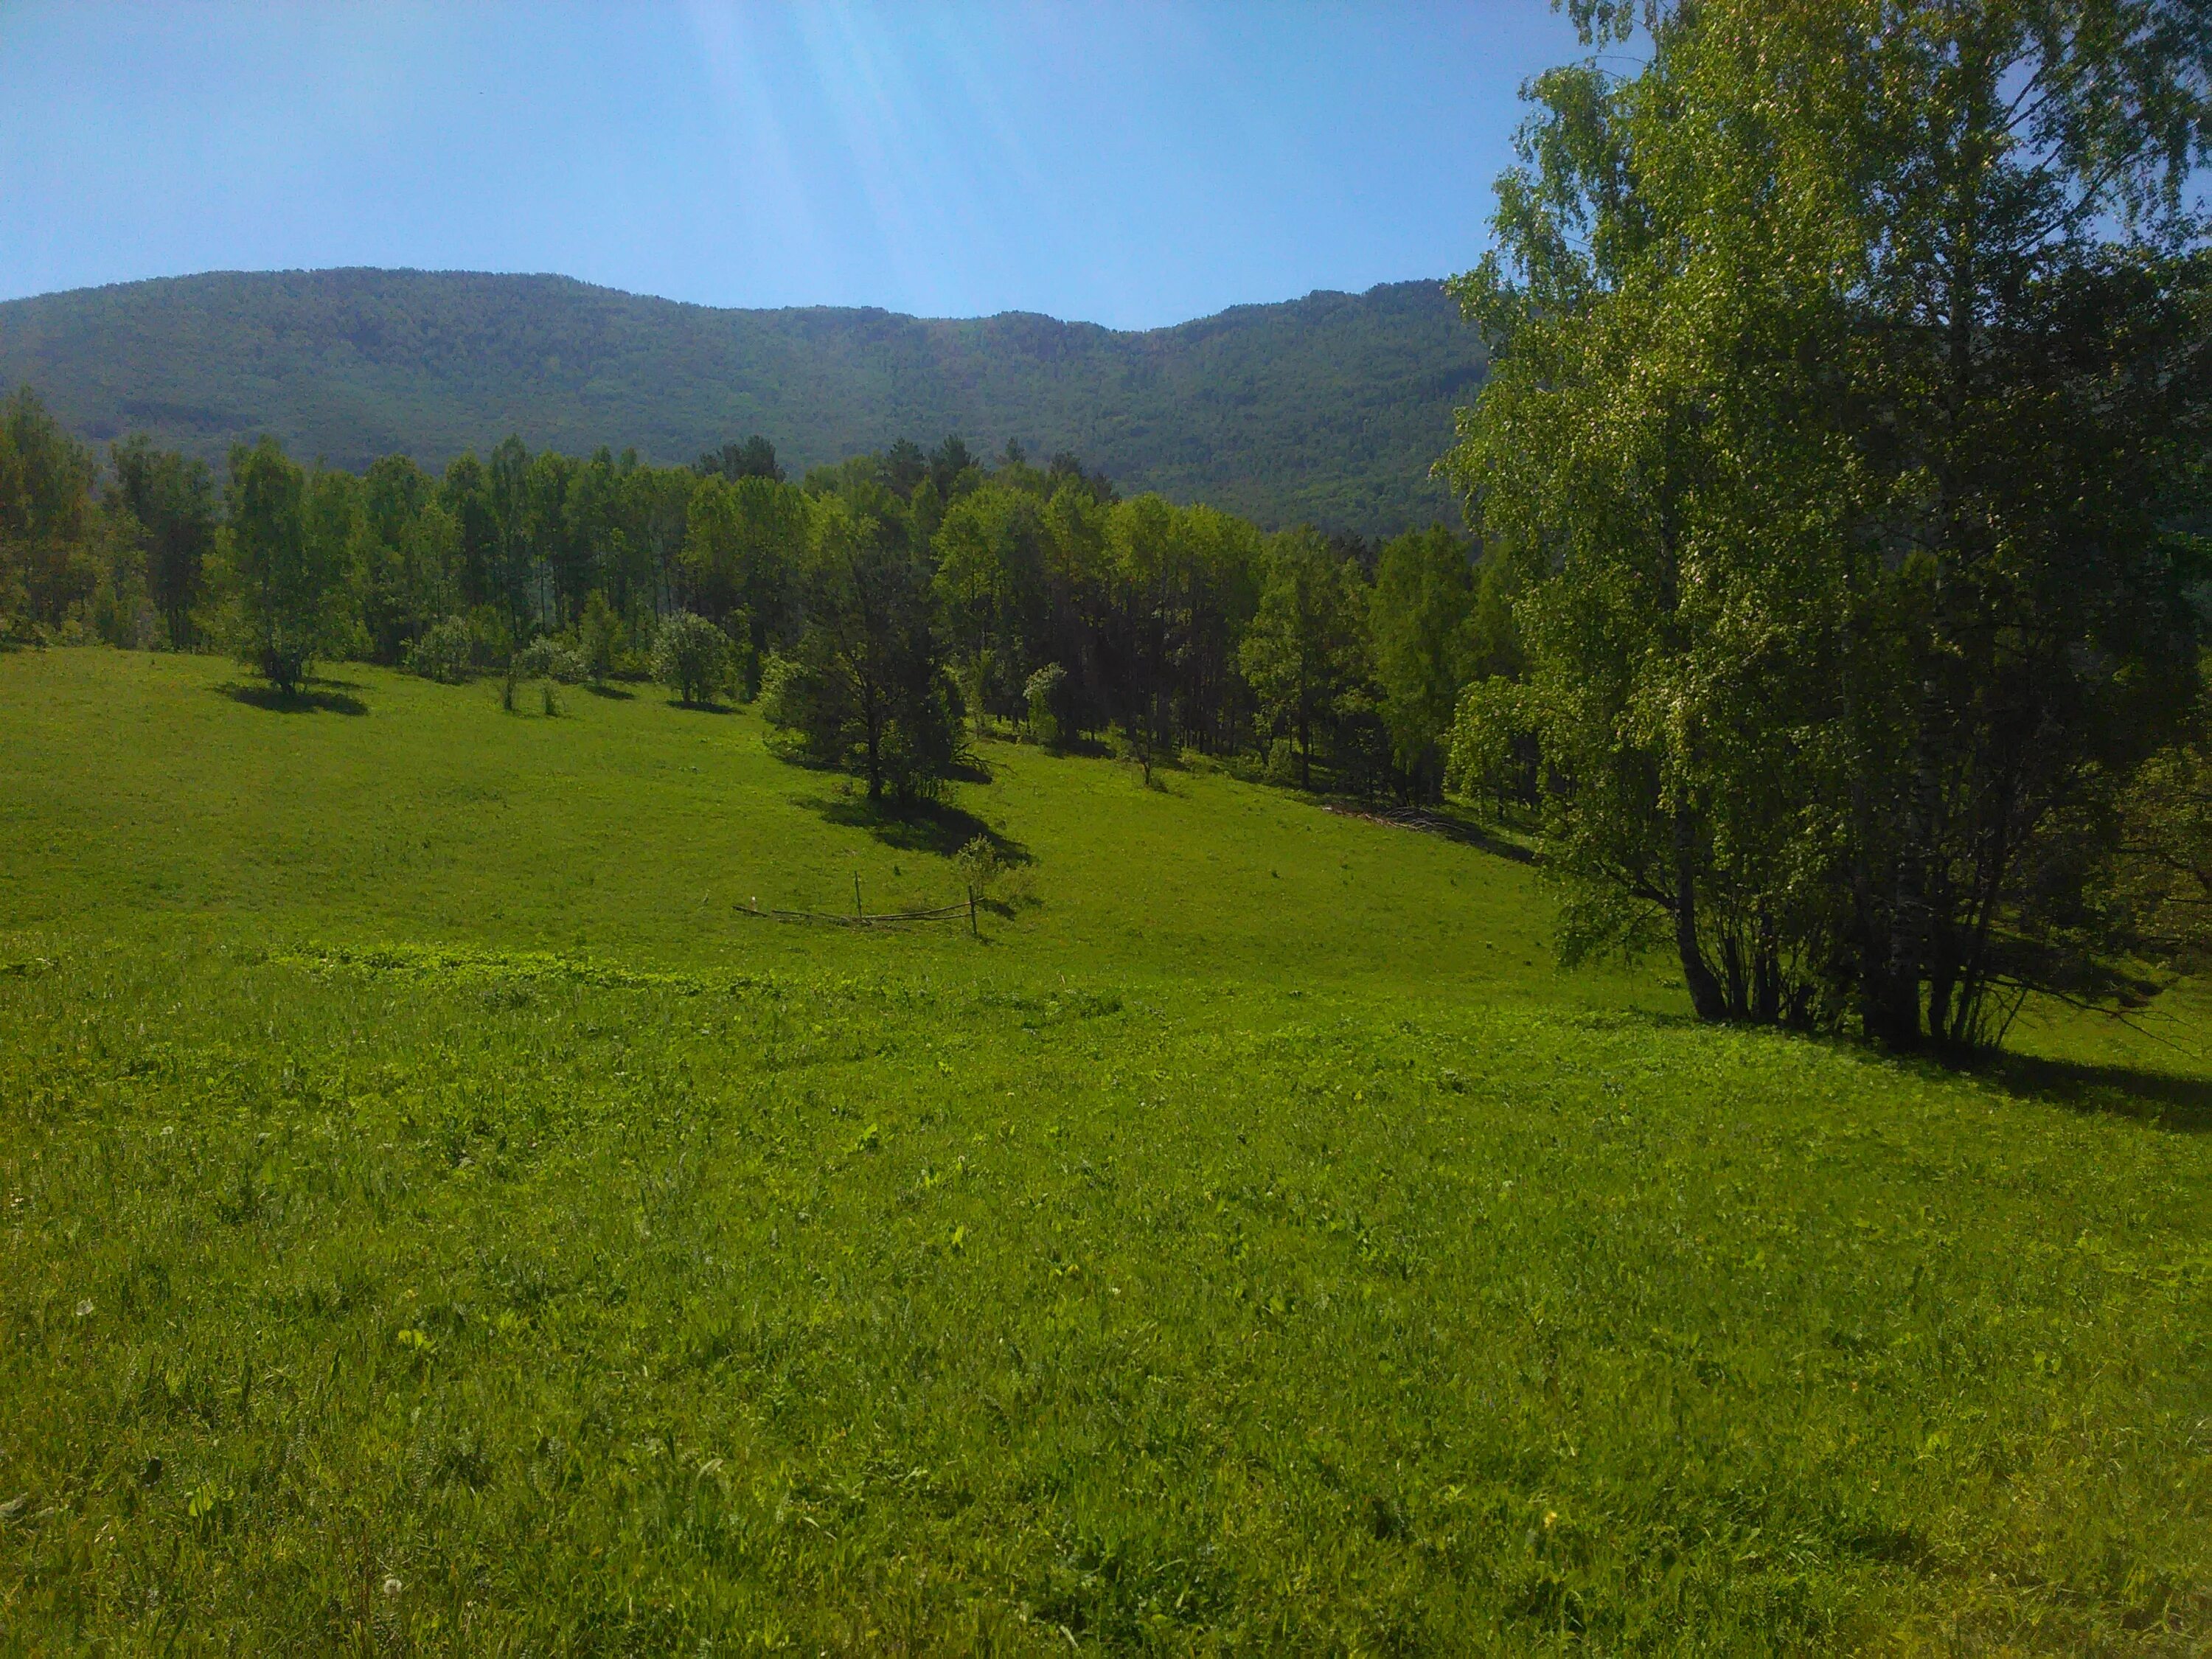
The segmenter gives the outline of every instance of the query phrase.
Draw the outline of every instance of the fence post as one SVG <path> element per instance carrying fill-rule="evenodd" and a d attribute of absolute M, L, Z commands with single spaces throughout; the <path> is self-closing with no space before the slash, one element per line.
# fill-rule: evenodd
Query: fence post
<path fill-rule="evenodd" d="M 975 889 L 972 884 L 968 886 L 968 905 L 971 927 L 971 937 L 980 938 L 977 920 L 977 903 Z"/>
<path fill-rule="evenodd" d="M 860 882 L 857 871 L 854 874 L 854 913 L 857 918 L 864 914 L 862 904 Z"/>

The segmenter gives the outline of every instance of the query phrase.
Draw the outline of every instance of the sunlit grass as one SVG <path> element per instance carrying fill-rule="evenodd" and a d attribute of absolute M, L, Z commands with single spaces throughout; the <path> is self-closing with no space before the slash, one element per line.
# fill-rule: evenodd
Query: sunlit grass
<path fill-rule="evenodd" d="M 908 1649 L 1305 1650 L 2198 1650 L 2207 1631 L 2212 1144 L 2193 1061 L 2148 1078 L 2141 1042 L 2046 1021 L 2044 1065 L 1964 1078 L 1832 1044 L 1690 1026 L 1656 977 L 1559 978 L 1546 965 L 1542 900 L 1522 866 L 1193 769 L 1150 793 L 1127 768 L 998 746 L 957 806 L 1027 850 L 1034 898 L 970 939 L 786 928 L 729 914 L 750 891 L 795 905 L 946 896 L 940 854 L 841 821 L 832 780 L 768 758 L 750 719 L 596 699 L 559 721 L 501 715 L 494 696 L 350 672 L 367 715 L 272 714 L 222 696 L 216 665 L 61 653 L 0 659 L 0 1632 L 21 1648 Z"/>

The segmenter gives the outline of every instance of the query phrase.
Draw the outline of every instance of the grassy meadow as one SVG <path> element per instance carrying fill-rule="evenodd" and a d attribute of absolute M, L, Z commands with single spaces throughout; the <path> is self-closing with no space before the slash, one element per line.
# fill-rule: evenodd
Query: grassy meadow
<path fill-rule="evenodd" d="M 997 743 L 936 817 L 878 823 L 838 777 L 775 760 L 754 715 L 568 691 L 558 718 L 501 712 L 495 687 L 449 688 L 348 666 L 301 712 L 266 707 L 214 659 L 78 650 L 0 656 L 0 1649 L 8 1651 L 2197 1653 L 2212 1638 L 2212 1018 L 2182 992 L 2133 1031 L 2039 1010 L 2012 1060 L 1972 1076 L 1778 1035 L 1696 1027 L 1659 969 L 1556 973 L 1534 873 L 1498 849 L 1352 818 L 1201 764 L 1159 773 Z M 870 933 L 753 920 L 738 905 L 885 911 L 957 898 L 950 853 L 987 830 L 1016 862 L 984 924 Z"/>

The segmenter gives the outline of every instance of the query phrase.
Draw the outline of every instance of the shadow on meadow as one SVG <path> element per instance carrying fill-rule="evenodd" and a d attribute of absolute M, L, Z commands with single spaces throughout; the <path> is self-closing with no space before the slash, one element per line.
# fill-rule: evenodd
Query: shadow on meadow
<path fill-rule="evenodd" d="M 2063 1105 L 2075 1110 L 2127 1117 L 2172 1131 L 2195 1134 L 2212 1131 L 2212 1079 L 2182 1075 L 2128 1066 L 2108 1065 L 2007 1054 L 1988 1060 L 1982 1074 L 2015 1097 Z"/>
<path fill-rule="evenodd" d="M 295 714 L 328 712 L 356 716 L 367 715 L 369 705 L 352 693 L 360 688 L 353 682 L 318 680 L 300 690 L 289 693 L 273 686 L 228 684 L 216 688 L 218 693 L 242 704 L 271 712 Z"/>
<path fill-rule="evenodd" d="M 728 715 L 736 713 L 735 707 L 715 702 L 693 701 L 671 698 L 666 706 L 685 712 L 718 715 Z M 627 693 L 613 693 L 617 696 L 626 696 L 633 695 Z"/>
<path fill-rule="evenodd" d="M 1534 849 L 1488 831 L 1479 826 L 1459 819 L 1439 817 L 1417 827 L 1485 854 L 1519 864 L 1530 865 L 1537 861 Z"/>
<path fill-rule="evenodd" d="M 630 690 L 610 684 L 586 684 L 585 688 L 590 695 L 605 699 L 617 701 L 634 701 L 636 694 Z"/>
<path fill-rule="evenodd" d="M 1079 734 L 1064 737 L 1053 743 L 1045 743 L 1027 729 L 998 722 L 981 732 L 980 741 L 990 744 L 999 744 L 1053 758 L 1109 758 L 1116 752 L 1114 748 L 1100 736 Z"/>
<path fill-rule="evenodd" d="M 828 823 L 866 830 L 878 842 L 896 850 L 951 857 L 979 836 L 988 842 L 1002 864 L 1012 866 L 1034 862 L 1026 848 L 1007 837 L 970 811 L 946 803 L 919 802 L 907 806 L 871 802 L 858 793 L 850 796 L 793 797 L 794 804 L 814 812 Z"/>
<path fill-rule="evenodd" d="M 1324 811 L 1383 826 L 1431 834 L 1474 850 L 1517 864 L 1530 865 L 1537 860 L 1533 848 L 1506 838 L 1465 818 L 1451 814 L 1419 809 L 1382 806 L 1349 798 L 1321 800 Z"/>

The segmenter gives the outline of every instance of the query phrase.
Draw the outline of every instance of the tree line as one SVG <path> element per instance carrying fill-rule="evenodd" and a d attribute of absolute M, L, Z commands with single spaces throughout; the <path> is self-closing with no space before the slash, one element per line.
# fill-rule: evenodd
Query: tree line
<path fill-rule="evenodd" d="M 790 751 L 866 773 L 872 795 L 927 796 L 953 770 L 976 721 L 1014 722 L 1061 744 L 1110 736 L 1146 768 L 1182 750 L 1258 757 L 1287 781 L 1413 800 L 1449 791 L 1533 834 L 1560 902 L 1562 953 L 1668 951 L 1700 1018 L 1857 1030 L 1896 1049 L 1990 1044 L 2037 991 L 2112 1008 L 2148 994 L 2165 969 L 2212 962 L 2212 711 L 2203 662 L 2212 581 L 2212 228 L 2198 195 L 2212 150 L 2212 9 L 2195 0 L 1565 0 L 1593 58 L 1540 76 L 1494 218 L 1496 252 L 1454 286 L 1493 364 L 1442 466 L 1466 503 L 1473 542 L 1438 527 L 1376 546 L 1117 492 L 1076 460 L 902 443 L 788 480 L 757 438 L 676 467 L 527 452 L 514 439 L 434 478 L 398 456 L 354 476 L 295 465 L 272 441 L 234 452 L 220 493 L 204 467 L 133 440 L 98 462 L 20 392 L 0 412 L 0 614 L 7 629 L 182 647 L 225 641 L 281 684 L 333 650 L 451 677 L 522 662 L 603 674 L 655 670 L 685 697 L 756 696 Z"/>
<path fill-rule="evenodd" d="M 1147 767 L 1182 751 L 1255 756 L 1298 784 L 1420 800 L 1441 793 L 1449 727 L 1463 687 L 1515 661 L 1505 568 L 1443 526 L 1376 544 L 1301 528 L 1270 535 L 1236 515 L 1146 495 L 1127 499 L 1071 454 L 1034 464 L 1018 444 L 988 460 L 952 436 L 928 451 L 909 440 L 788 479 L 768 440 L 757 436 L 672 467 L 603 449 L 587 458 L 528 450 L 515 438 L 434 475 L 398 454 L 354 472 L 299 464 L 273 438 L 234 449 L 220 483 L 205 465 L 133 437 L 95 456 L 23 389 L 0 407 L 0 617 L 15 635 L 151 648 L 231 650 L 282 689 L 295 690 L 319 659 L 368 659 L 449 680 L 497 672 L 663 678 L 684 699 L 757 698 L 792 751 L 861 772 L 874 795 L 927 796 L 951 774 L 977 721 L 1017 725 L 1065 746 L 1111 739 Z"/>

